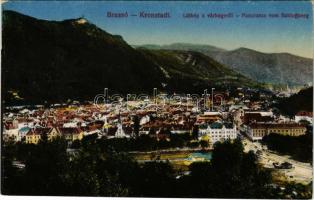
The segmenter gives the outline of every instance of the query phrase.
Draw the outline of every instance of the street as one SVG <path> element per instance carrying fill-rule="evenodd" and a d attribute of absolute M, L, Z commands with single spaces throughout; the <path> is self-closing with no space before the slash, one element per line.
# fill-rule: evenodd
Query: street
<path fill-rule="evenodd" d="M 252 150 L 256 153 L 259 149 L 262 152 L 259 158 L 259 162 L 266 168 L 274 168 L 273 163 L 278 163 L 280 164 L 284 162 L 288 162 L 292 164 L 293 165 L 292 169 L 277 169 L 278 172 L 286 176 L 287 180 L 296 182 L 306 184 L 310 183 L 312 180 L 312 167 L 310 163 L 306 163 L 300 162 L 290 158 L 289 156 L 285 155 L 286 156 L 276 154 L 275 152 L 270 152 L 269 150 L 263 149 L 261 144 L 257 142 L 252 142 L 245 138 L 244 140 L 243 138 L 244 150 L 246 152 Z"/>

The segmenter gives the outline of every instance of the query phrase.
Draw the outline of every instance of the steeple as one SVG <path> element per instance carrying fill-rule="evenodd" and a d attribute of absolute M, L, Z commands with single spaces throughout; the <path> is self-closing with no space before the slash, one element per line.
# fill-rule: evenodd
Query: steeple
<path fill-rule="evenodd" d="M 103 128 L 103 132 L 106 134 L 108 134 L 108 130 L 110 125 L 109 125 L 107 120 L 107 116 L 105 116 L 105 119 L 104 124 L 102 128 Z"/>
<path fill-rule="evenodd" d="M 121 120 L 120 110 L 119 112 L 118 117 L 117 132 L 116 130 L 115 136 L 116 138 L 120 138 L 127 137 L 127 136 L 124 131 L 123 128 Z"/>

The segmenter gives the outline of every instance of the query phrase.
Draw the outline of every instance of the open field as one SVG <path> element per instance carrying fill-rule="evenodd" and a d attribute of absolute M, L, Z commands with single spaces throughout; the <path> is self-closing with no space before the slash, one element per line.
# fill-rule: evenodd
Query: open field
<path fill-rule="evenodd" d="M 145 152 L 141 152 L 139 153 L 132 153 L 131 155 L 138 161 L 142 161 L 159 160 L 167 160 L 171 161 L 175 160 L 188 158 L 189 154 L 190 155 L 192 154 L 189 152 L 173 152 L 165 153 Z"/>
<path fill-rule="evenodd" d="M 201 152 L 197 149 L 196 150 L 192 150 L 170 151 L 164 151 L 142 152 L 134 152 L 130 153 L 134 158 L 136 160 L 140 163 L 148 162 L 153 161 L 159 160 L 162 161 L 169 161 L 172 165 L 176 171 L 188 171 L 188 167 L 191 163 L 199 161 L 209 161 L 211 153 L 208 151 Z"/>

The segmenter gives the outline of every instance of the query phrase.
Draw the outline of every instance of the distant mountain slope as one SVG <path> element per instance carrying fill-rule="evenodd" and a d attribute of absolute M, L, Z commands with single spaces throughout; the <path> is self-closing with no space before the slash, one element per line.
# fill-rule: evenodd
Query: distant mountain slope
<path fill-rule="evenodd" d="M 21 96 L 26 102 L 61 101 L 69 99 L 86 99 L 90 100 L 97 94 L 103 92 L 103 88 L 107 87 L 113 92 L 130 93 L 151 92 L 154 87 L 167 91 L 188 92 L 201 91 L 207 87 L 229 83 L 228 87 L 247 86 L 260 86 L 255 82 L 250 80 L 200 53 L 171 51 L 161 52 L 141 49 L 137 50 L 128 45 L 120 36 L 112 35 L 100 29 L 83 18 L 60 21 L 52 21 L 40 20 L 11 11 L 3 11 L 3 39 L 2 62 L 2 94 L 6 102 L 13 102 Z"/>
<path fill-rule="evenodd" d="M 139 47 L 148 49 L 161 50 L 159 49 L 173 50 L 192 51 L 200 52 L 201 53 L 210 56 L 214 55 L 221 52 L 225 52 L 226 50 L 224 49 L 209 45 L 192 44 L 188 43 L 172 43 L 174 44 L 164 45 L 153 45 L 155 44 L 147 45 L 132 45 L 136 48 L 140 48 Z"/>
<path fill-rule="evenodd" d="M 155 45 L 143 45 L 143 47 L 150 49 L 158 49 L 187 50 L 200 52 L 233 69 L 254 80 L 267 83 L 280 84 L 287 84 L 291 86 L 308 84 L 313 81 L 313 59 L 305 58 L 286 53 L 263 53 L 245 48 L 240 48 L 235 50 L 229 51 L 208 45 L 197 45 L 181 43 L 176 43 L 174 44 L 161 46 Z"/>
<path fill-rule="evenodd" d="M 214 56 L 214 59 L 251 78 L 255 80 L 259 80 L 263 82 L 279 84 L 298 85 L 303 85 L 313 81 L 313 60 L 311 59 L 301 57 L 286 53 L 273 53 L 269 54 L 263 53 L 249 49 L 245 48 L 240 48 L 235 50 L 226 52 L 222 52 Z"/>
<path fill-rule="evenodd" d="M 161 68 L 165 75 L 169 80 L 170 87 L 172 90 L 179 89 L 180 91 L 184 91 L 184 88 L 194 88 L 193 90 L 200 88 L 202 91 L 206 86 L 225 87 L 225 88 L 232 87 L 256 87 L 260 86 L 256 82 L 251 80 L 236 72 L 224 66 L 205 55 L 197 52 L 189 51 L 160 50 L 153 50 L 139 49 L 147 55 L 153 61 Z"/>

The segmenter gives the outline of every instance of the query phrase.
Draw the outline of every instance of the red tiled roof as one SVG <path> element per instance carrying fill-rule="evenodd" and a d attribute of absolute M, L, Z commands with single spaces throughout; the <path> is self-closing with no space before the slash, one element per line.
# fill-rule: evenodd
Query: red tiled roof
<path fill-rule="evenodd" d="M 244 117 L 242 118 L 245 120 L 243 120 L 245 124 L 249 124 L 251 122 L 266 122 L 271 121 L 274 119 L 270 116 L 263 116 L 259 113 L 245 113 Z"/>
<path fill-rule="evenodd" d="M 256 128 L 254 129 L 261 128 L 269 128 L 267 129 L 274 128 L 291 129 L 294 128 L 305 128 L 305 126 L 301 124 L 295 123 L 279 123 L 281 124 L 277 123 L 253 123 L 249 125 L 252 128 Z"/>
<path fill-rule="evenodd" d="M 48 132 L 52 129 L 50 128 L 37 128 L 33 129 L 30 129 L 26 135 L 40 135 L 50 133 Z"/>
<path fill-rule="evenodd" d="M 296 116 L 304 116 L 313 117 L 313 112 L 301 111 L 297 113 Z"/>
<path fill-rule="evenodd" d="M 60 132 L 62 135 L 73 134 L 79 134 L 83 131 L 82 130 L 78 128 L 74 128 L 71 127 L 67 128 L 58 128 Z"/>

